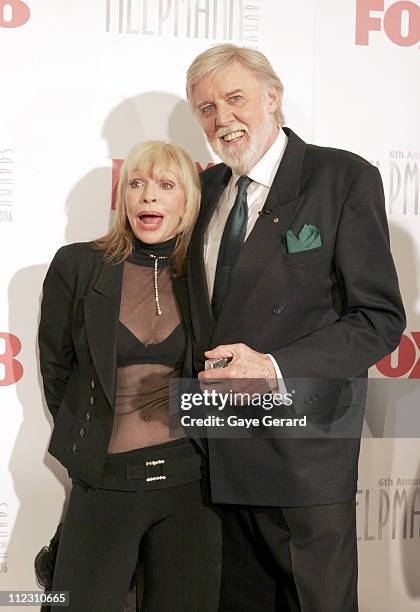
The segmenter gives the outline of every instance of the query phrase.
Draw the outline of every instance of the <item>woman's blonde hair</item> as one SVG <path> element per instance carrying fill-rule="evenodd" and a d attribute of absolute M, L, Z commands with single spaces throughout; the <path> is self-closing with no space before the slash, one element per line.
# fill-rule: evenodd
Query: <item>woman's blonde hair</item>
<path fill-rule="evenodd" d="M 198 81 L 217 70 L 228 66 L 235 62 L 239 62 L 245 67 L 252 71 L 256 78 L 270 87 L 274 87 L 278 89 L 279 93 L 279 105 L 275 114 L 275 118 L 280 126 L 284 126 L 284 117 L 281 106 L 284 89 L 282 83 L 265 55 L 259 51 L 227 43 L 214 46 L 206 50 L 196 57 L 187 72 L 186 93 L 188 99 L 195 112 L 194 88 Z"/>
<path fill-rule="evenodd" d="M 170 143 L 159 141 L 148 141 L 134 147 L 131 151 L 121 167 L 116 196 L 116 209 L 113 226 L 108 234 L 95 241 L 94 246 L 99 250 L 104 251 L 104 256 L 107 261 L 120 262 L 126 259 L 133 251 L 134 235 L 127 216 L 125 198 L 129 175 L 136 169 L 140 169 L 149 175 L 153 173 L 154 167 L 158 166 L 174 170 L 185 193 L 185 210 L 177 230 L 177 239 L 171 259 L 171 264 L 174 272 L 178 277 L 184 273 L 186 252 L 189 244 L 193 228 L 198 216 L 200 200 L 200 185 L 197 170 L 190 156 L 182 148 Z"/>

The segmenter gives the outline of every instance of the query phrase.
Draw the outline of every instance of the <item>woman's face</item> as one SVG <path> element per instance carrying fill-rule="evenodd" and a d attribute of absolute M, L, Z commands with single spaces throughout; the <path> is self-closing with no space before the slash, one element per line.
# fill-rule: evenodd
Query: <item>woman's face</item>
<path fill-rule="evenodd" d="M 135 236 L 145 243 L 153 244 L 165 241 L 175 236 L 182 216 L 185 210 L 185 192 L 174 169 L 155 166 L 151 171 L 146 173 L 139 169 L 133 170 L 128 176 L 125 198 L 126 212 L 130 225 Z"/>

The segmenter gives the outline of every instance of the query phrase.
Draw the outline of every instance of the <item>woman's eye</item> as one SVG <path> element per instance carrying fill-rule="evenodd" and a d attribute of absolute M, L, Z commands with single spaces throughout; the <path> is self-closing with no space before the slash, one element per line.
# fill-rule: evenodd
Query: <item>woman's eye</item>
<path fill-rule="evenodd" d="M 134 179 L 129 182 L 129 186 L 132 188 L 137 188 L 142 186 L 142 182 L 138 179 Z"/>
<path fill-rule="evenodd" d="M 161 185 L 164 189 L 172 189 L 174 185 L 172 183 L 168 182 L 162 182 Z"/>

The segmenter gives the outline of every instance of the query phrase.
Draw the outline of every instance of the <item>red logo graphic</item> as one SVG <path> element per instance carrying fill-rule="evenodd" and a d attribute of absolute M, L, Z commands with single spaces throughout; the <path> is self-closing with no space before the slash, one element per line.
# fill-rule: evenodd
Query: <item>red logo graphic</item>
<path fill-rule="evenodd" d="M 117 187 L 119 178 L 120 172 L 121 167 L 124 160 L 120 159 L 113 159 L 112 162 L 112 210 L 115 210 L 116 206 Z M 205 168 L 198 162 L 195 162 L 195 165 L 198 173 L 199 173 L 208 168 L 214 165 L 213 161 L 208 163 Z"/>
<path fill-rule="evenodd" d="M 380 373 L 387 377 L 397 378 L 402 377 L 409 373 L 408 378 L 420 378 L 420 332 L 411 332 L 412 339 L 404 334 L 396 351 L 397 359 L 396 364 L 392 364 L 391 354 L 387 356 L 377 363 L 376 366 Z"/>
<path fill-rule="evenodd" d="M 22 378 L 23 374 L 23 367 L 21 363 L 13 358 L 17 356 L 21 349 L 21 342 L 15 335 L 8 333 L 0 333 L 0 386 L 12 385 Z"/>
<path fill-rule="evenodd" d="M 0 27 L 9 28 L 16 28 L 25 24 L 30 19 L 30 10 L 27 4 L 22 0 L 0 0 Z"/>
<path fill-rule="evenodd" d="M 380 16 L 372 16 L 371 11 L 384 12 L 384 0 L 356 0 L 356 37 L 355 41 L 356 45 L 369 45 L 369 32 L 374 31 L 380 31 L 383 29 L 387 37 L 395 44 L 406 47 L 414 45 L 420 41 L 420 6 L 416 3 L 412 1 L 406 0 L 397 1 L 389 6 L 384 15 L 382 20 Z"/>

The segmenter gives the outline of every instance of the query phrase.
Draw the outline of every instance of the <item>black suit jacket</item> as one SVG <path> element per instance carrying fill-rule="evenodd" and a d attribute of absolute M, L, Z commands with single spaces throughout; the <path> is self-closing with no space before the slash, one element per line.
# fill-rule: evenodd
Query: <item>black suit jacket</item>
<path fill-rule="evenodd" d="M 71 475 L 93 486 L 97 486 L 101 476 L 112 430 L 116 389 L 117 353 L 117 335 L 122 281 L 123 263 L 111 264 L 104 262 L 102 252 L 93 249 L 89 243 L 77 243 L 62 247 L 56 254 L 44 280 L 39 333 L 40 362 L 46 401 L 55 422 L 48 451 L 69 469 Z M 192 361 L 190 325 L 186 279 L 173 278 L 173 287 L 182 314 L 187 336 L 187 345 L 182 375 L 191 376 Z"/>
<path fill-rule="evenodd" d="M 202 370 L 204 350 L 223 344 L 242 342 L 260 352 L 273 354 L 289 389 L 297 380 L 296 410 L 320 420 L 329 421 L 332 401 L 344 416 L 347 410 L 361 430 L 366 387 L 343 381 L 367 378 L 367 369 L 397 346 L 405 325 L 404 312 L 390 249 L 382 183 L 378 169 L 358 156 L 345 151 L 306 144 L 286 127 L 288 144 L 264 207 L 266 214 L 261 214 L 243 247 L 234 268 L 223 308 L 216 323 L 213 318 L 208 294 L 203 257 L 204 234 L 219 199 L 231 176 L 231 170 L 221 163 L 202 173 L 202 210 L 192 239 L 188 276 L 195 342 L 194 357 L 195 370 Z M 208 446 L 213 502 L 276 506 L 296 506 L 338 502 L 350 499 L 356 489 L 359 436 L 344 439 L 331 436 L 327 439 L 208 439 Z M 287 252 L 286 233 L 290 228 L 297 236 L 304 224 L 311 224 L 320 229 L 322 246 L 296 253 Z M 338 381 L 342 392 L 333 393 Z"/>

